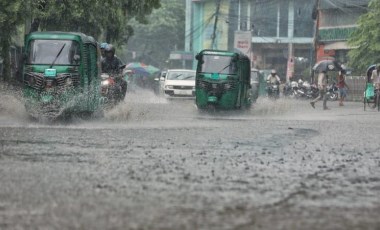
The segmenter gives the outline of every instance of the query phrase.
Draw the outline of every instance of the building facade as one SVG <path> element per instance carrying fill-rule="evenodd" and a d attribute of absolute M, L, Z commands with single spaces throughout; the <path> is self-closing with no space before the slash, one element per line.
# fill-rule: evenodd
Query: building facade
<path fill-rule="evenodd" d="M 251 35 L 249 50 L 253 67 L 264 70 L 276 69 L 283 80 L 288 80 L 292 78 L 301 78 L 308 79 L 311 73 L 311 68 L 317 61 L 328 58 L 334 58 L 343 63 L 348 62 L 347 54 L 350 48 L 347 44 L 347 40 L 354 29 L 359 16 L 366 12 L 369 0 L 245 0 L 191 0 L 192 13 L 191 28 L 187 35 L 191 37 L 190 52 L 196 53 L 203 49 L 215 49 L 232 50 L 236 49 L 236 37 L 243 32 L 247 32 Z"/>
<path fill-rule="evenodd" d="M 251 52 L 248 54 L 251 58 L 253 67 L 261 69 L 276 69 L 283 79 L 302 73 L 305 69 L 309 69 L 313 60 L 313 51 L 314 21 L 311 16 L 314 5 L 308 1 L 300 0 L 272 0 L 268 1 L 260 0 L 192 0 L 192 7 L 193 11 L 191 28 L 192 40 L 192 51 L 196 53 L 203 49 L 215 49 L 232 50 L 236 49 L 236 36 L 242 32 L 247 32 L 251 34 L 250 45 Z"/>
<path fill-rule="evenodd" d="M 318 29 L 316 39 L 316 59 L 319 60 L 332 58 L 342 63 L 348 63 L 348 51 L 353 48 L 348 46 L 347 41 L 350 35 L 355 29 L 357 26 L 357 21 L 360 16 L 361 15 L 367 12 L 367 7 L 370 0 L 347 0 L 343 1 L 335 0 L 320 0 L 318 6 L 318 14 L 317 21 Z"/>

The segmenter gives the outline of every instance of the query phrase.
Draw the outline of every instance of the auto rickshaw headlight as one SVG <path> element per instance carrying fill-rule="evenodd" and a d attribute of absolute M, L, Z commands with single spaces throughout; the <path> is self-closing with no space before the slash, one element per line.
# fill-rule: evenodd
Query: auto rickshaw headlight
<path fill-rule="evenodd" d="M 65 82 L 65 86 L 68 87 L 72 86 L 73 84 L 73 82 L 71 78 L 69 77 L 67 78 L 66 78 Z"/>
<path fill-rule="evenodd" d="M 106 86 L 110 84 L 108 83 L 110 83 L 108 79 L 101 81 L 101 86 Z"/>

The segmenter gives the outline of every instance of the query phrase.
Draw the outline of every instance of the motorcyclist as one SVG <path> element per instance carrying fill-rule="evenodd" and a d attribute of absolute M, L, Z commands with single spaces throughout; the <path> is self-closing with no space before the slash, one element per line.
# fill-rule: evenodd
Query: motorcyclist
<path fill-rule="evenodd" d="M 274 68 L 272 71 L 271 69 L 271 74 L 267 76 L 267 83 L 274 84 L 275 84 L 279 85 L 281 82 L 279 76 L 278 76 L 276 71 Z"/>
<path fill-rule="evenodd" d="M 105 48 L 104 50 L 104 54 L 105 56 L 101 63 L 101 68 L 103 73 L 107 73 L 114 76 L 117 84 L 120 84 L 122 93 L 122 99 L 124 99 L 127 89 L 127 82 L 122 77 L 122 71 L 120 67 L 123 65 L 121 61 L 115 54 L 115 49 L 113 45 L 112 44 L 108 44 Z"/>
<path fill-rule="evenodd" d="M 100 44 L 101 57 L 102 61 L 105 57 L 105 49 L 108 45 L 109 44 L 104 42 Z"/>
<path fill-rule="evenodd" d="M 279 76 L 278 77 L 277 73 L 275 69 L 272 69 L 270 75 L 267 76 L 267 84 L 270 85 L 277 85 L 277 87 L 279 86 L 281 82 Z M 275 96 L 279 96 L 279 91 L 277 91 L 277 95 Z"/>

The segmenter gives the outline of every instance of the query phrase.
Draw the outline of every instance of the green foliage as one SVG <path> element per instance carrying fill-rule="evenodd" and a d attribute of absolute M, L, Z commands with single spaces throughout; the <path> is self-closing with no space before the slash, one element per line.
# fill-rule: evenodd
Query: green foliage
<path fill-rule="evenodd" d="M 93 36 L 98 39 L 102 32 L 105 31 L 105 38 L 107 42 L 115 42 L 121 39 L 123 34 L 123 27 L 129 19 L 134 18 L 141 22 L 145 22 L 146 18 L 146 15 L 150 14 L 154 8 L 159 8 L 160 4 L 159 0 L 150 0 L 146 1 L 134 0 L 85 0 L 38 0 L 33 3 L 33 15 L 42 20 L 40 25 L 42 30 L 52 30 L 75 31 L 79 31 Z"/>
<path fill-rule="evenodd" d="M 370 65 L 376 63 L 380 63 L 380 23 L 379 19 L 380 17 L 380 0 L 372 0 L 369 4 L 368 8 L 368 12 L 360 17 L 358 21 L 358 28 L 353 33 L 348 41 L 349 45 L 356 48 L 352 49 L 349 53 L 350 61 L 350 65 L 356 69 L 364 70 Z"/>
<path fill-rule="evenodd" d="M 121 42 L 126 35 L 133 35 L 133 29 L 127 25 L 128 20 L 135 18 L 138 22 L 147 23 L 146 16 L 153 12 L 153 9 L 160 8 L 160 0 L 146 0 L 144 1 L 138 0 L 73 0 L 0 0 L 0 56 L 4 57 L 4 69 L 7 73 L 3 76 L 9 76 L 9 61 L 7 56 L 12 36 L 16 35 L 18 27 L 24 24 L 25 20 L 30 19 L 33 15 L 35 29 L 61 31 L 76 31 L 91 35 L 97 39 L 102 38 L 109 42 Z M 101 36 L 104 32 L 105 36 Z"/>
<path fill-rule="evenodd" d="M 162 0 L 160 8 L 152 12 L 152 14 L 147 18 L 148 24 L 142 24 L 133 19 L 129 24 L 134 28 L 134 35 L 130 40 L 127 47 L 127 55 L 123 58 L 128 61 L 141 61 L 155 66 L 162 67 L 165 65 L 171 51 L 176 50 L 184 50 L 185 30 L 185 0 Z M 136 52 L 137 56 L 134 60 L 130 57 L 131 51 Z"/>
<path fill-rule="evenodd" d="M 0 56 L 3 57 L 3 67 L 4 65 L 3 74 L 6 81 L 10 75 L 10 71 L 9 48 L 10 48 L 12 35 L 14 35 L 17 31 L 17 27 L 22 21 L 23 10 L 24 10 L 21 0 L 18 1 L 15 0 L 11 1 L 0 1 Z"/>

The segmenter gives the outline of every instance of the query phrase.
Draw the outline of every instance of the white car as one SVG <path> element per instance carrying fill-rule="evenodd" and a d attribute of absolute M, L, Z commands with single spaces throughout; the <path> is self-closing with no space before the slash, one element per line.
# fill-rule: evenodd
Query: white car
<path fill-rule="evenodd" d="M 195 78 L 196 72 L 195 70 L 181 69 L 169 69 L 166 73 L 165 78 L 161 80 L 163 80 L 163 91 L 165 95 L 165 96 L 170 97 L 195 97 Z"/>

